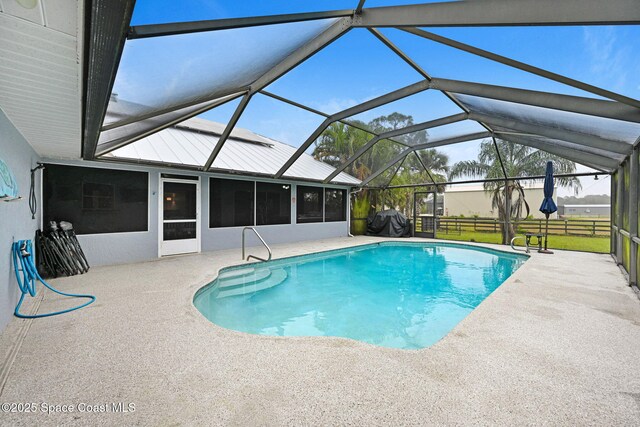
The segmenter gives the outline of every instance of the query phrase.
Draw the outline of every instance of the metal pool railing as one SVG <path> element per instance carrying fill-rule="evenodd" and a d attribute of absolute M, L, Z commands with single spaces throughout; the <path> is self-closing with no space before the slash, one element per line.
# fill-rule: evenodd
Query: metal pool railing
<path fill-rule="evenodd" d="M 253 255 L 250 255 L 246 257 L 247 262 L 251 258 L 261 261 L 267 261 L 271 260 L 272 256 L 272 251 L 260 234 L 257 231 L 254 227 L 244 227 L 242 233 L 242 259 L 245 260 L 245 232 L 248 230 L 252 230 L 261 242 L 268 252 L 268 258 L 266 259 Z"/>

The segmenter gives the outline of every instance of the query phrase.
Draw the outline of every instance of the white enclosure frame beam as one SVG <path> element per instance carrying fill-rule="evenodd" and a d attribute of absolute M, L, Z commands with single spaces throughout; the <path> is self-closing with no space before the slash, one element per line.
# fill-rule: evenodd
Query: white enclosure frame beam
<path fill-rule="evenodd" d="M 252 96 L 251 92 L 244 95 L 244 96 L 234 112 L 230 120 L 227 124 L 224 130 L 213 149 L 205 164 L 203 168 L 205 171 L 209 169 L 222 149 L 222 148 L 229 137 L 235 126 L 240 117 L 246 108 Z"/>
<path fill-rule="evenodd" d="M 406 127 L 389 131 L 381 134 L 373 138 L 359 149 L 348 159 L 339 166 L 322 182 L 328 183 L 371 148 L 375 145 L 378 141 L 391 138 L 391 137 L 404 135 L 419 131 L 462 121 L 466 119 L 468 115 L 465 113 L 460 113 L 455 115 L 450 116 L 413 125 Z"/>
<path fill-rule="evenodd" d="M 632 145 L 621 141 L 611 140 L 588 134 L 574 132 L 561 129 L 526 123 L 521 122 L 509 119 L 472 112 L 468 115 L 470 119 L 479 120 L 494 126 L 516 131 L 547 137 L 553 139 L 561 140 L 616 153 L 625 155 L 629 155 L 632 150 Z"/>
<path fill-rule="evenodd" d="M 527 146 L 547 152 L 590 167 L 596 166 L 597 168 L 612 172 L 620 163 L 618 160 L 600 156 L 587 151 L 578 150 L 574 144 L 564 143 L 557 141 L 552 142 L 542 141 L 537 139 L 524 136 L 520 136 L 509 134 L 502 134 L 498 132 L 495 135 L 499 138 L 517 144 Z"/>
<path fill-rule="evenodd" d="M 334 18 L 349 17 L 353 15 L 354 11 L 350 9 L 345 10 L 341 10 L 301 13 L 272 15 L 266 16 L 249 17 L 208 20 L 155 24 L 134 26 L 130 27 L 127 36 L 128 39 L 135 39 L 201 32 L 205 32 L 240 28 L 291 23 Z"/>
<path fill-rule="evenodd" d="M 636 0 L 608 0 L 605 4 L 600 0 L 537 0 L 533 2 L 529 0 L 485 0 L 483 1 L 449 2 L 369 8 L 363 9 L 364 1 L 360 1 L 355 9 L 297 13 L 183 22 L 134 26 L 130 27 L 127 37 L 132 39 L 260 26 L 353 16 L 358 18 L 353 25 L 359 27 L 438 27 L 475 26 L 592 25 L 632 25 L 640 23 L 640 13 Z"/>
<path fill-rule="evenodd" d="M 639 242 L 638 241 L 638 190 L 639 172 L 640 148 L 636 147 L 630 158 L 629 171 L 630 183 L 627 196 L 625 197 L 629 197 L 628 210 L 629 221 L 630 247 L 629 278 L 630 284 L 638 286 L 638 279 L 637 258 Z"/>
<path fill-rule="evenodd" d="M 493 26 L 551 26 L 560 25 L 564 26 L 575 25 L 631 25 L 640 23 L 640 9 L 636 0 L 609 0 L 605 2 L 601 0 L 485 0 L 481 1 L 456 1 L 387 7 L 365 8 L 360 19 L 353 25 L 367 27 L 401 27 L 405 26 L 420 27 Z"/>
<path fill-rule="evenodd" d="M 340 19 L 313 39 L 295 51 L 260 77 L 247 88 L 243 89 L 247 94 L 239 106 L 234 114 L 235 122 L 229 123 L 225 129 L 225 135 L 228 127 L 228 134 L 226 138 L 221 138 L 214 148 L 203 168 L 207 171 L 217 156 L 236 123 L 246 106 L 252 96 L 289 71 L 346 33 L 351 27 L 351 17 Z M 126 141 L 117 148 L 130 144 L 151 133 L 153 133 L 193 116 L 193 114 L 189 114 L 173 120 L 170 124 L 157 127 L 141 136 Z M 197 104 L 203 102 L 202 98 L 200 100 L 169 108 L 164 111 L 152 113 L 152 115 L 156 115 Z M 207 98 L 215 99 L 219 97 L 220 93 L 208 94 Z M 228 95 L 228 89 L 225 94 Z M 133 123 L 137 120 L 131 120 Z M 229 124 L 233 124 L 230 128 Z"/>
<path fill-rule="evenodd" d="M 220 139 L 214 148 L 203 168 L 205 171 L 209 169 L 221 150 L 223 145 L 235 126 L 241 115 L 244 111 L 252 96 L 260 91 L 298 65 L 346 33 L 351 27 L 351 18 L 342 18 L 315 38 L 297 50 L 278 64 L 265 73 L 252 84 L 249 92 L 238 107 Z"/>
<path fill-rule="evenodd" d="M 210 103 L 203 107 L 158 126 L 156 126 L 145 132 L 134 136 L 130 136 L 99 144 L 98 143 L 96 156 L 101 156 L 109 153 L 115 150 L 161 130 L 175 125 L 187 119 L 195 116 L 224 104 L 232 101 L 244 95 L 244 93 L 238 93 L 230 96 L 220 98 L 215 101 Z"/>
<path fill-rule="evenodd" d="M 436 182 L 431 173 L 427 167 L 424 163 L 422 159 L 419 154 L 415 151 L 413 152 L 416 157 L 418 161 L 422 166 L 427 175 L 434 185 L 436 185 Z"/>
<path fill-rule="evenodd" d="M 284 164 L 274 176 L 276 179 L 281 177 L 324 131 L 331 123 L 350 117 L 355 115 L 378 107 L 426 90 L 430 87 L 428 80 L 424 80 L 394 91 L 341 111 L 328 117 L 309 137 Z"/>
<path fill-rule="evenodd" d="M 435 148 L 437 147 L 485 138 L 492 135 L 491 133 L 486 131 L 477 133 L 463 135 L 455 137 L 436 140 L 427 143 L 415 145 L 415 146 L 408 148 L 400 153 L 395 157 L 387 162 L 383 167 L 374 172 L 362 182 L 360 186 L 365 186 L 378 176 L 401 160 L 413 152 L 425 149 Z"/>
<path fill-rule="evenodd" d="M 504 178 L 486 178 L 484 179 L 475 179 L 456 181 L 437 182 L 438 186 L 466 184 L 492 182 L 505 182 Z M 609 172 L 588 172 L 584 173 L 554 174 L 556 178 L 572 177 L 595 176 L 605 174 L 609 174 Z M 432 186 L 433 184 L 426 182 L 424 183 L 395 185 L 391 185 L 385 189 L 410 188 Z M 545 178 L 544 174 L 536 176 L 526 176 L 510 177 L 509 181 L 537 180 L 541 180 Z M 370 189 L 383 189 L 378 187 L 366 187 Z"/>
<path fill-rule="evenodd" d="M 439 78 L 433 77 L 430 83 L 430 88 L 440 90 L 515 103 L 538 107 L 618 120 L 640 123 L 640 109 L 617 102 L 597 99 L 515 88 Z"/>
<path fill-rule="evenodd" d="M 304 110 L 326 118 L 330 117 L 331 115 L 327 113 L 320 111 L 305 105 L 262 89 L 259 93 L 272 98 Z M 346 125 L 360 130 L 369 133 L 374 136 L 379 136 L 379 134 L 370 129 L 355 122 L 349 121 L 345 119 L 337 121 Z M 402 145 L 408 145 L 401 141 L 390 138 L 386 138 L 392 141 Z"/>

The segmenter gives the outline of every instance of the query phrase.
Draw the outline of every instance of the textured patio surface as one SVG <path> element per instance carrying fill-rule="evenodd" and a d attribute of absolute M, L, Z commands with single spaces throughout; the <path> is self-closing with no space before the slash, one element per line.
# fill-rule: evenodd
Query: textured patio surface
<path fill-rule="evenodd" d="M 63 291 L 95 293 L 98 302 L 72 314 L 31 321 L 14 319 L 0 338 L 1 376 L 3 383 L 0 402 L 36 403 L 38 412 L 22 414 L 0 413 L 1 425 L 384 425 L 481 424 L 640 425 L 640 301 L 626 283 L 622 274 L 608 255 L 556 251 L 553 256 L 536 254 L 440 342 L 431 348 L 415 351 L 388 349 L 340 338 L 281 338 L 250 335 L 220 328 L 206 320 L 191 304 L 195 291 L 213 279 L 220 267 L 241 263 L 238 250 L 169 258 L 146 263 L 95 268 L 85 275 L 51 281 Z M 277 257 L 361 244 L 380 239 L 357 237 L 273 247 Z M 110 405 L 114 402 L 135 403 L 135 412 L 77 413 L 78 405 Z M 47 292 L 39 307 L 40 312 L 61 308 L 67 303 Z M 41 405 L 74 405 L 74 413 L 43 414 Z"/>

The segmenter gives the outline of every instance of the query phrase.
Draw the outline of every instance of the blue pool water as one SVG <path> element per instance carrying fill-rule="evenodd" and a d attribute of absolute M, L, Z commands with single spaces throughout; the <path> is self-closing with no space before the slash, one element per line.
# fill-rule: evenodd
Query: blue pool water
<path fill-rule="evenodd" d="M 375 244 L 223 269 L 216 280 L 199 291 L 194 298 L 194 305 L 207 319 L 222 327 L 255 334 L 282 336 L 330 336 L 350 338 L 381 346 L 406 349 L 417 349 L 430 346 L 442 338 L 512 274 L 528 257 L 520 255 L 464 245 L 436 243 L 407 243 L 385 242 Z"/>

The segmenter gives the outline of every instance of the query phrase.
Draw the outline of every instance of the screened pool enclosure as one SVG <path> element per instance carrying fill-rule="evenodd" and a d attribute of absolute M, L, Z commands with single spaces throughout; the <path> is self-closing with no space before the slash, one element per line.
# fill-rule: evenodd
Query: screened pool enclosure
<path fill-rule="evenodd" d="M 640 100 L 440 34 L 440 28 L 524 27 L 543 32 L 572 27 L 633 26 L 640 24 L 640 8 L 635 0 L 608 0 L 556 1 L 493 0 L 394 5 L 392 1 L 335 1 L 345 6 L 338 10 L 321 11 L 321 2 L 309 2 L 290 13 L 274 3 L 275 15 L 211 18 L 205 14 L 185 22 L 171 22 L 170 16 L 155 23 L 133 23 L 134 0 L 91 2 L 87 55 L 83 149 L 83 159 L 155 165 L 217 173 L 232 173 L 277 179 L 287 178 L 373 190 L 401 188 L 436 188 L 470 182 L 494 182 L 501 186 L 543 178 L 544 169 L 511 167 L 520 147 L 526 147 L 527 156 L 566 160 L 570 163 L 557 162 L 557 176 L 568 181 L 580 176 L 612 176 L 611 253 L 629 274 L 630 283 L 638 283 L 638 155 L 640 139 Z M 246 155 L 232 141 L 243 139 L 241 127 L 260 133 L 248 119 L 257 117 L 278 123 L 282 130 L 295 127 L 305 137 L 289 137 L 290 154 L 264 157 L 264 163 L 250 172 L 235 169 L 233 159 Z M 178 139 L 171 144 L 149 140 L 197 116 L 223 125 L 201 131 L 216 141 L 187 149 Z M 442 152 L 470 166 L 480 155 L 496 157 L 492 167 L 455 174 L 450 167 L 436 168 L 433 157 Z M 357 135 L 363 142 L 349 150 L 331 150 L 337 134 Z M 309 175 L 303 153 L 309 153 L 335 167 Z M 391 112 L 401 112 L 412 117 L 382 126 L 373 117 L 390 117 Z M 315 98 L 307 88 L 316 85 L 326 91 L 326 99 Z M 283 136 L 266 135 L 263 148 Z M 338 62 L 340 52 L 348 52 L 355 58 Z M 399 71 L 380 74 L 391 63 Z M 351 102 L 335 102 L 332 92 Z M 295 86 L 282 84 L 288 80 L 306 83 Z M 512 220 L 510 208 L 504 222 Z M 562 62 L 561 55 L 548 55 Z"/>

